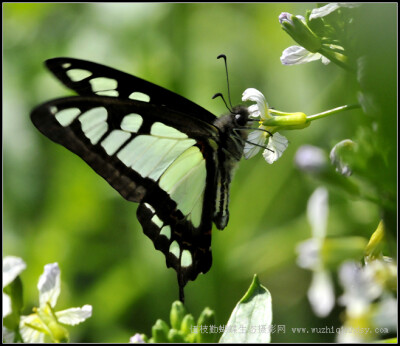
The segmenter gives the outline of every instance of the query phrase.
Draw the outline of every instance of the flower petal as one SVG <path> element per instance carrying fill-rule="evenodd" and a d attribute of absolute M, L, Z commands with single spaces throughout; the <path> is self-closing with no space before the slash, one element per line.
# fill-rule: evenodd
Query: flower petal
<path fill-rule="evenodd" d="M 53 308 L 57 301 L 58 297 L 60 293 L 60 270 L 57 262 L 52 264 L 45 265 L 44 269 L 44 273 L 40 276 L 38 284 L 39 293 L 39 297 L 40 307 L 44 307 L 48 301 Z"/>
<path fill-rule="evenodd" d="M 12 331 L 3 326 L 2 329 L 3 334 L 2 337 L 3 343 L 7 344 L 16 342 L 15 341 L 15 333 Z"/>
<path fill-rule="evenodd" d="M 247 141 L 255 144 L 262 145 L 265 143 L 265 133 L 262 131 L 255 130 L 248 135 L 247 140 Z M 248 143 L 246 143 L 244 149 L 243 154 L 246 159 L 249 159 L 256 155 L 260 150 L 261 149 L 259 146 Z"/>
<path fill-rule="evenodd" d="M 298 46 L 292 46 L 290 47 L 289 47 L 284 50 L 280 59 L 282 64 L 285 65 L 294 65 L 306 63 L 313 61 L 318 60 L 322 58 L 322 55 L 318 53 L 312 53 L 305 49 L 305 48 Z"/>
<path fill-rule="evenodd" d="M 255 104 L 248 107 L 249 117 L 252 118 L 259 118 L 261 117 L 261 113 L 257 104 Z"/>
<path fill-rule="evenodd" d="M 24 324 L 27 323 L 36 326 L 43 329 L 43 325 L 40 321 L 37 316 L 37 314 L 32 314 L 28 316 L 21 316 L 20 321 L 20 329 L 19 329 L 22 339 L 24 343 L 43 343 L 44 341 L 44 334 L 41 332 L 26 325 Z"/>
<path fill-rule="evenodd" d="M 316 270 L 321 266 L 320 249 L 321 251 L 321 240 L 314 238 L 310 238 L 298 244 L 296 248 L 296 251 L 298 254 L 297 262 L 298 266 L 305 269 Z"/>
<path fill-rule="evenodd" d="M 256 116 L 256 117 L 260 116 L 261 118 L 265 117 L 268 113 L 268 106 L 266 100 L 264 96 L 261 92 L 254 88 L 247 88 L 243 93 L 242 97 L 242 101 L 255 101 L 257 105 L 257 110 L 255 107 L 250 106 L 249 108 L 250 116 L 254 118 L 254 115 L 250 113 L 256 113 L 256 109 L 260 114 Z"/>
<path fill-rule="evenodd" d="M 308 291 L 308 298 L 310 302 L 312 308 L 315 314 L 319 317 L 326 317 L 331 311 L 334 305 L 335 301 L 335 297 L 332 280 L 330 275 L 328 271 L 320 270 L 314 272 L 312 279 L 311 284 Z"/>
<path fill-rule="evenodd" d="M 26 264 L 25 263 L 21 258 L 13 256 L 7 256 L 3 258 L 3 287 L 7 286 L 9 284 L 26 268 Z"/>
<path fill-rule="evenodd" d="M 356 317 L 364 313 L 369 308 L 369 304 L 377 298 L 382 292 L 382 287 L 375 281 L 373 271 L 368 268 L 369 266 L 362 267 L 360 263 L 351 261 L 342 264 L 339 270 L 339 276 L 340 282 L 344 290 L 344 294 L 339 299 L 339 304 L 346 306 L 346 312 L 349 316 Z"/>
<path fill-rule="evenodd" d="M 277 132 L 275 133 L 274 133 L 272 137 L 269 137 L 269 140 L 267 146 L 270 150 L 264 150 L 263 155 L 263 156 L 267 162 L 267 163 L 271 164 L 279 159 L 288 146 L 288 140 Z"/>
<path fill-rule="evenodd" d="M 310 14 L 309 19 L 310 20 L 317 18 L 320 18 L 328 15 L 341 7 L 345 7 L 352 8 L 359 6 L 359 4 L 355 3 L 331 3 L 322 7 L 313 9 Z"/>
<path fill-rule="evenodd" d="M 314 191 L 314 192 L 310 197 L 308 201 L 307 208 L 307 217 L 312 229 L 312 234 L 314 238 L 318 238 L 320 239 L 325 237 L 326 233 L 328 214 L 329 209 L 328 206 L 328 192 L 325 188 L 321 187 Z"/>
<path fill-rule="evenodd" d="M 12 307 L 11 298 L 6 294 L 4 292 L 2 297 L 3 303 L 3 318 L 9 315 L 12 311 Z"/>
<path fill-rule="evenodd" d="M 92 316 L 92 306 L 90 305 L 85 305 L 81 308 L 72 308 L 61 311 L 55 313 L 58 320 L 61 323 L 69 325 L 75 325 L 80 323 L 84 321 Z"/>

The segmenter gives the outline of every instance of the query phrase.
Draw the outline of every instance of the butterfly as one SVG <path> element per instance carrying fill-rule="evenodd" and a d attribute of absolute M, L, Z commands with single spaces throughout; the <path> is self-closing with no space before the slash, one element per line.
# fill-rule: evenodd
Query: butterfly
<path fill-rule="evenodd" d="M 221 230 L 227 226 L 229 215 L 228 206 L 230 185 L 234 170 L 242 155 L 247 136 L 246 126 L 249 114 L 246 106 L 235 106 L 228 115 L 217 117 L 200 106 L 173 92 L 127 73 L 92 62 L 70 58 L 54 58 L 46 61 L 46 66 L 63 84 L 80 95 L 52 100 L 36 107 L 31 114 L 31 119 L 36 128 L 49 139 L 65 147 L 80 157 L 127 200 L 138 203 L 137 216 L 145 234 L 153 241 L 154 247 L 165 255 L 167 267 L 173 267 L 177 273 L 180 300 L 184 300 L 184 287 L 189 280 L 195 280 L 199 273 L 206 273 L 212 265 L 211 242 L 212 223 Z"/>

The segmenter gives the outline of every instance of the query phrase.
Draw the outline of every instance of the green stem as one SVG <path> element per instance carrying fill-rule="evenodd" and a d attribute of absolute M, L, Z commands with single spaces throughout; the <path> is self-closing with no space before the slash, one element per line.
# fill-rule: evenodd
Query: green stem
<path fill-rule="evenodd" d="M 323 112 L 308 116 L 307 115 L 306 121 L 309 122 L 332 115 L 338 113 L 354 109 L 360 108 L 362 107 L 358 104 L 355 104 L 351 105 L 346 105 L 342 106 Z"/>
<path fill-rule="evenodd" d="M 351 67 L 348 62 L 348 58 L 344 55 L 341 53 L 335 52 L 330 48 L 326 49 L 325 47 L 322 47 L 318 52 L 327 58 L 332 62 L 341 67 L 347 71 L 351 72 L 355 72 L 354 68 Z"/>

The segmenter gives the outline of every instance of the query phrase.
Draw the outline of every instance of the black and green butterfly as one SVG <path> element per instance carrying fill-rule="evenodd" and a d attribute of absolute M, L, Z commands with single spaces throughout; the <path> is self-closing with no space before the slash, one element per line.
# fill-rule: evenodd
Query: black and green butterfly
<path fill-rule="evenodd" d="M 137 216 L 145 233 L 153 242 L 156 249 L 162 251 L 166 258 L 167 267 L 173 267 L 177 273 L 181 300 L 183 300 L 183 288 L 189 280 L 195 280 L 199 273 L 206 273 L 212 265 L 211 244 L 212 222 L 219 229 L 224 229 L 228 222 L 229 188 L 234 168 L 242 156 L 247 134 L 245 126 L 248 120 L 247 107 L 235 106 L 230 114 L 218 118 L 203 108 L 181 96 L 142 79 L 96 63 L 70 58 L 55 58 L 46 61 L 46 66 L 65 85 L 80 95 L 56 99 L 38 106 L 31 113 L 32 122 L 43 134 L 53 141 L 62 145 L 79 156 L 127 200 L 138 203 Z"/>

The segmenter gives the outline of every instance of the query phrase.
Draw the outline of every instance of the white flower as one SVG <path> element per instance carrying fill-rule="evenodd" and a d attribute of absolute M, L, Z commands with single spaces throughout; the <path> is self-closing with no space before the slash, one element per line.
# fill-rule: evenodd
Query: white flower
<path fill-rule="evenodd" d="M 328 213 L 328 191 L 324 188 L 318 188 L 309 199 L 307 207 L 307 215 L 312 231 L 312 238 L 302 242 L 298 245 L 297 250 L 299 256 L 297 262 L 300 267 L 311 270 L 313 273 L 312 280 L 308 292 L 308 298 L 312 308 L 316 315 L 320 317 L 326 317 L 333 308 L 335 300 L 333 285 L 330 273 L 324 268 L 321 256 L 321 251 L 326 233 Z"/>
<path fill-rule="evenodd" d="M 340 267 L 339 274 L 340 282 L 344 290 L 343 296 L 339 297 L 339 303 L 345 307 L 345 318 L 344 327 L 348 329 L 358 328 L 360 324 L 364 327 L 368 327 L 376 332 L 375 334 L 361 333 L 343 333 L 338 336 L 337 341 L 345 343 L 357 343 L 369 341 L 376 339 L 379 328 L 383 328 L 387 331 L 396 331 L 397 327 L 397 302 L 390 291 L 386 290 L 385 283 L 385 278 L 397 282 L 397 266 L 383 257 L 383 258 L 370 261 L 363 267 L 361 263 L 351 262 L 346 262 Z"/>
<path fill-rule="evenodd" d="M 257 103 L 248 107 L 249 115 L 250 118 L 260 118 L 260 125 L 257 130 L 249 133 L 244 149 L 244 155 L 246 159 L 248 159 L 256 155 L 263 146 L 264 148 L 266 141 L 267 143 L 266 148 L 263 153 L 263 155 L 266 161 L 271 164 L 281 157 L 288 145 L 288 140 L 277 132 L 275 132 L 272 136 L 269 134 L 273 132 L 273 126 L 266 126 L 262 125 L 263 121 L 274 118 L 269 111 L 268 105 L 264 96 L 261 92 L 253 88 L 247 88 L 242 95 L 242 101 L 253 101 Z"/>
<path fill-rule="evenodd" d="M 141 334 L 137 333 L 135 335 L 131 337 L 129 342 L 132 343 L 145 343 L 145 342 Z"/>
<path fill-rule="evenodd" d="M 68 333 L 60 323 L 70 325 L 75 325 L 80 323 L 91 317 L 92 311 L 92 306 L 86 304 L 81 308 L 72 308 L 57 312 L 53 312 L 60 292 L 60 270 L 57 263 L 44 265 L 44 273 L 40 276 L 38 284 L 39 296 L 39 308 L 34 308 L 34 313 L 28 316 L 21 316 L 20 325 L 20 332 L 24 342 L 35 343 L 43 343 L 46 334 L 50 337 L 53 342 L 59 342 L 68 340 Z"/>
<path fill-rule="evenodd" d="M 3 289 L 7 286 L 26 268 L 26 264 L 21 258 L 13 256 L 6 256 L 3 260 Z M 3 318 L 7 316 L 12 312 L 12 308 L 11 299 L 7 294 L 3 293 Z"/>
<path fill-rule="evenodd" d="M 317 147 L 310 145 L 302 145 L 297 151 L 295 157 L 295 161 L 294 159 L 296 165 L 299 169 L 307 172 L 316 173 L 323 171 L 327 165 L 327 159 L 323 150 Z"/>
<path fill-rule="evenodd" d="M 309 17 L 309 21 L 310 20 L 317 18 L 321 18 L 335 11 L 341 7 L 345 7 L 352 8 L 359 6 L 359 4 L 353 3 L 331 3 L 322 7 L 313 9 Z"/>
<path fill-rule="evenodd" d="M 290 46 L 283 51 L 280 60 L 283 65 L 295 65 L 307 63 L 312 61 L 321 60 L 326 66 L 331 61 L 319 53 L 311 53 L 306 49 L 300 46 Z"/>

